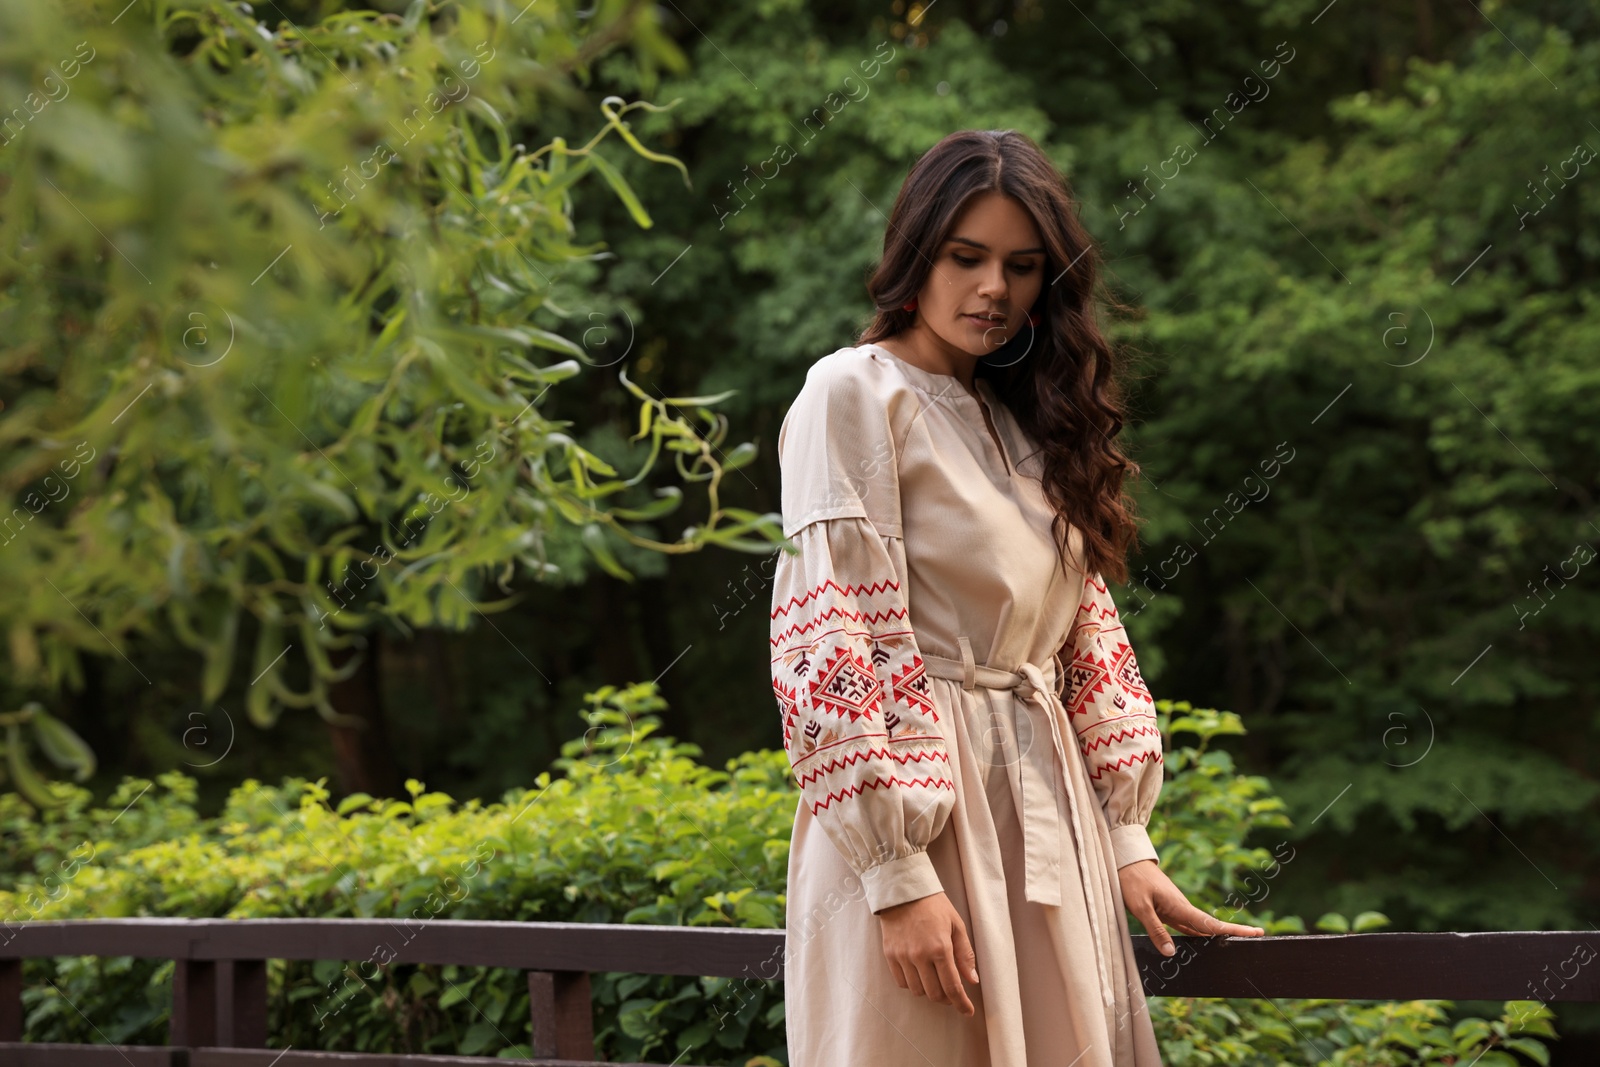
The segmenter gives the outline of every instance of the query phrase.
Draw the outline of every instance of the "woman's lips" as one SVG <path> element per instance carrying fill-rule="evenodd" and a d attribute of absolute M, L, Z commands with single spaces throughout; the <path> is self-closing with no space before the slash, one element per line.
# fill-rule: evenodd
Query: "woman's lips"
<path fill-rule="evenodd" d="M 996 319 L 975 315 L 968 314 L 961 316 L 970 322 L 985 328 L 1003 327 L 1005 324 L 1005 319 Z"/>

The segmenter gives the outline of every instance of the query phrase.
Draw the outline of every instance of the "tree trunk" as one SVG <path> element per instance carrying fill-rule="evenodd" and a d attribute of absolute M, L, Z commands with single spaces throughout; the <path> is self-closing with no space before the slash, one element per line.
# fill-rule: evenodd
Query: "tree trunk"
<path fill-rule="evenodd" d="M 363 663 L 349 678 L 330 687 L 329 700 L 337 712 L 364 720 L 362 727 L 328 726 L 337 772 L 337 784 L 343 794 L 364 792 L 376 797 L 405 797 L 404 782 L 394 759 L 382 703 L 380 668 L 382 644 L 381 634 L 377 631 L 366 633 L 367 647 L 362 653 L 350 648 L 330 650 L 329 656 L 334 668 L 344 667 L 357 653 L 363 656 Z"/>

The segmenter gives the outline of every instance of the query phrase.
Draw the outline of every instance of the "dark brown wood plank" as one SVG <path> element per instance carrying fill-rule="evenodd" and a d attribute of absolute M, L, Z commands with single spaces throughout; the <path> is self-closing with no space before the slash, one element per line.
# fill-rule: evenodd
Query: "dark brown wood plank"
<path fill-rule="evenodd" d="M 222 960 L 216 962 L 216 1045 L 240 1048 L 266 1048 L 268 1033 L 268 991 L 265 960 Z"/>
<path fill-rule="evenodd" d="M 143 955 L 195 960 L 319 959 L 496 966 L 528 971 L 591 972 L 757 977 L 771 973 L 770 962 L 783 956 L 784 931 L 594 924 L 338 919 L 183 920 L 137 919 L 20 923 L 0 952 L 0 959 L 52 955 Z M 1181 954 L 1169 960 L 1155 953 L 1144 936 L 1133 939 L 1147 994 L 1246 997 L 1325 997 L 1363 999 L 1529 999 L 1600 1002 L 1600 967 L 1585 965 L 1600 952 L 1600 935 L 1590 930 L 1468 933 L 1384 933 L 1207 939 L 1180 937 Z"/>
<path fill-rule="evenodd" d="M 137 919 L 94 919 L 22 922 L 13 924 L 12 937 L 0 946 L 0 958 L 28 958 L 67 955 L 127 956 L 142 958 L 172 959 L 188 958 L 190 942 L 199 935 L 193 924 L 204 920 L 177 918 L 141 918 Z"/>
<path fill-rule="evenodd" d="M 295 919 L 85 919 L 18 924 L 16 936 L 0 949 L 0 958 L 66 955 L 128 955 L 148 958 L 341 960 L 507 967 L 521 970 L 618 972 L 752 978 L 763 962 L 782 950 L 784 931 L 637 925 L 381 919 Z"/>
<path fill-rule="evenodd" d="M 169 1022 L 169 1044 L 178 1048 L 216 1044 L 216 963 L 208 960 L 179 959 L 175 963 L 172 991 L 172 1007 Z"/>
<path fill-rule="evenodd" d="M 554 987 L 556 1026 L 556 1056 L 570 1060 L 595 1062 L 592 997 L 589 972 L 581 971 L 554 972 Z"/>
<path fill-rule="evenodd" d="M 589 974 L 585 972 L 561 972 L 532 971 L 528 973 L 532 1042 L 533 1055 L 595 1063 L 592 997 Z"/>
<path fill-rule="evenodd" d="M 189 1055 L 189 1067 L 320 1067 L 325 1064 L 343 1067 L 475 1067 L 486 1067 L 491 1064 L 522 1064 L 531 1067 L 593 1067 L 594 1061 L 537 1058 L 529 1060 L 418 1054 L 410 1055 L 370 1053 L 346 1053 L 293 1050 L 286 1051 L 204 1048 L 192 1050 Z M 660 1064 L 611 1064 L 607 1067 L 666 1067 Z M 63 1060 L 38 1067 L 68 1067 Z M 680 1064 L 673 1067 L 692 1067 Z"/>
<path fill-rule="evenodd" d="M 178 1049 L 168 1046 L 127 1046 L 0 1042 L 0 1063 L 8 1067 L 182 1067 L 186 1056 L 189 1067 L 318 1067 L 325 1064 L 346 1067 L 485 1067 L 490 1064 L 520 1063 L 533 1067 L 592 1067 L 593 1062 L 554 1059 L 510 1060 L 482 1057 L 325 1052 L 305 1050 L 251 1050 L 216 1048 Z M 609 1067 L 663 1067 L 650 1064 L 616 1064 Z"/>
<path fill-rule="evenodd" d="M 1374 1000 L 1447 999 L 1600 1001 L 1600 966 L 1585 966 L 1600 956 L 1600 935 L 1595 932 L 1542 931 L 1463 933 L 1372 933 L 1348 935 L 1281 935 L 1258 938 L 1174 938 L 1178 953 L 1163 958 L 1143 935 L 1132 938 L 1146 995 L 1260 998 L 1328 998 Z"/>
<path fill-rule="evenodd" d="M 531 1052 L 536 1057 L 552 1057 L 556 1055 L 557 1033 L 554 973 L 545 971 L 529 971 L 527 977 L 531 1026 Z"/>
<path fill-rule="evenodd" d="M 165 1046 L 93 1045 L 55 1043 L 34 1043 L 0 1042 L 0 1063 L 8 1067 L 181 1067 L 183 1050 Z"/>
<path fill-rule="evenodd" d="M 22 1002 L 22 961 L 18 959 L 0 959 L 0 1043 L 21 1041 L 23 1021 Z"/>

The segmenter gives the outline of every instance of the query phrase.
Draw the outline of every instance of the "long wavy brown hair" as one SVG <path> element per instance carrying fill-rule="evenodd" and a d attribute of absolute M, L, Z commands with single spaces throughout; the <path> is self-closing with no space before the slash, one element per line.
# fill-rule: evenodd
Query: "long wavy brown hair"
<path fill-rule="evenodd" d="M 1024 332 L 978 362 L 976 375 L 986 380 L 1043 452 L 1041 480 L 1045 496 L 1057 513 L 1051 528 L 1064 566 L 1070 552 L 1070 526 L 1081 530 L 1085 558 L 1078 565 L 1117 582 L 1127 582 L 1126 554 L 1137 544 L 1138 517 L 1124 478 L 1141 470 L 1116 442 L 1125 420 L 1122 405 L 1123 353 L 1106 339 L 1098 320 L 1102 313 L 1128 314 L 1136 310 L 1115 300 L 1102 283 L 1100 250 L 1080 222 L 1067 180 L 1029 137 L 1013 130 L 966 130 L 947 135 L 914 163 L 897 196 L 885 233 L 883 257 L 866 284 L 877 311 L 856 344 L 879 342 L 911 327 L 915 313 L 901 307 L 920 292 L 936 255 L 958 216 L 974 196 L 995 190 L 1012 198 L 1030 213 L 1047 249 L 1046 284 L 1032 310 L 1042 317 L 1038 329 Z"/>

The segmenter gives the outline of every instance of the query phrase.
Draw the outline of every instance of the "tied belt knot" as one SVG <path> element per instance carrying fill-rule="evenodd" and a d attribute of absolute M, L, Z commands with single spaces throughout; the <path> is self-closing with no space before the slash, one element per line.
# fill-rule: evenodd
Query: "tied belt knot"
<path fill-rule="evenodd" d="M 1064 791 L 1068 817 L 1090 922 L 1103 993 L 1108 1000 L 1114 996 L 1104 957 L 1106 948 L 1100 926 L 1087 850 L 1097 845 L 1090 835 L 1095 828 L 1080 811 L 1084 798 L 1094 796 L 1075 752 L 1069 753 L 1062 731 L 1070 724 L 1057 689 L 1063 683 L 1058 658 L 1053 656 L 1044 666 L 1024 661 L 1013 672 L 975 663 L 968 636 L 959 636 L 961 659 L 922 654 L 927 675 L 959 681 L 966 692 L 978 687 L 1014 691 L 1019 708 L 1025 709 L 1031 729 L 1028 740 L 1041 735 L 1040 725 L 1046 728 L 1052 743 L 1050 747 L 1023 742 L 1019 736 L 1016 773 L 1012 779 L 1024 845 L 1025 899 L 1030 902 L 1061 907 L 1061 820 L 1056 795 Z"/>

